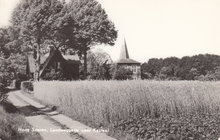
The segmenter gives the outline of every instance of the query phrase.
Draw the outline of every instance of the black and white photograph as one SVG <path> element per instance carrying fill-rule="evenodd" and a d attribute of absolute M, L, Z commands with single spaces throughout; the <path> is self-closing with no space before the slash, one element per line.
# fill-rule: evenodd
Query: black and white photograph
<path fill-rule="evenodd" d="M 220 140 L 220 0 L 215 0 L 0 0 L 0 140 Z"/>

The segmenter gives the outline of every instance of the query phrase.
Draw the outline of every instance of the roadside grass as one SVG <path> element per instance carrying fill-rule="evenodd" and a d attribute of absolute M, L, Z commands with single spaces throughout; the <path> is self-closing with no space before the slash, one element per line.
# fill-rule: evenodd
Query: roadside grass
<path fill-rule="evenodd" d="M 19 129 L 30 129 L 30 131 L 32 127 L 28 124 L 22 116 L 17 113 L 7 113 L 3 108 L 2 104 L 0 104 L 0 139 L 3 140 L 42 140 L 41 136 L 38 133 L 34 132 L 20 132 Z"/>
<path fill-rule="evenodd" d="M 51 82 L 45 81 L 34 83 L 34 95 L 39 99 L 45 103 L 58 106 L 59 110 L 65 114 L 90 126 L 98 128 L 110 128 L 110 135 L 120 139 L 142 139 L 146 138 L 165 139 L 217 139 L 220 135 L 220 116 L 219 112 L 220 106 L 220 82 L 179 81 L 81 81 L 65 82 L 53 81 Z"/>

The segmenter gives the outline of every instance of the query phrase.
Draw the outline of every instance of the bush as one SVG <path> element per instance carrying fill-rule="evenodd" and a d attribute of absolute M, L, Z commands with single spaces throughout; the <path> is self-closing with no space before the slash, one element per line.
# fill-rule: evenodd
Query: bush
<path fill-rule="evenodd" d="M 25 81 L 21 82 L 21 91 L 28 93 L 34 92 L 33 91 L 33 85 L 32 81 Z"/>
<path fill-rule="evenodd" d="M 44 80 L 66 80 L 67 79 L 64 74 L 62 70 L 48 69 L 46 69 L 45 72 L 46 74 L 41 78 Z"/>
<path fill-rule="evenodd" d="M 132 79 L 132 74 L 133 74 L 132 70 L 124 68 L 125 67 L 121 67 L 117 68 L 113 76 L 113 79 L 119 80 L 123 80 Z"/>

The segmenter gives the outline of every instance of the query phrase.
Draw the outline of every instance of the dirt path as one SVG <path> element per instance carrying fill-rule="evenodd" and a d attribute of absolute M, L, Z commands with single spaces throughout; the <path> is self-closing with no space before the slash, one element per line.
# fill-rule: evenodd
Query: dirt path
<path fill-rule="evenodd" d="M 73 120 L 70 118 L 64 115 L 52 110 L 44 105 L 41 104 L 30 98 L 24 94 L 23 94 L 19 91 L 14 91 L 9 93 L 8 100 L 18 109 L 20 113 L 24 115 L 27 121 L 33 126 L 33 130 L 30 131 L 37 131 L 41 135 L 44 140 L 61 140 L 59 139 L 68 140 L 115 140 L 115 139 L 108 136 L 104 133 L 102 133 L 95 131 L 91 128 L 85 125 Z M 68 132 L 70 131 L 75 131 L 73 132 Z"/>
<path fill-rule="evenodd" d="M 34 127 L 30 130 L 25 130 L 25 128 L 19 128 L 18 132 L 19 131 L 27 131 L 31 132 L 35 131 L 39 133 L 42 137 L 45 140 L 59 140 L 63 139 L 68 140 L 79 140 L 77 137 L 75 138 L 68 133 L 52 132 L 49 131 L 52 129 L 61 129 L 63 128 L 54 123 L 50 120 L 49 119 L 47 115 L 44 115 L 44 111 L 43 111 L 36 107 L 31 105 L 27 102 L 24 100 L 20 99 L 19 93 L 20 95 L 21 93 L 17 91 L 15 91 L 9 93 L 8 100 L 18 109 L 21 114 L 25 115 L 25 117 L 28 123 L 32 125 Z M 41 107 L 43 107 L 42 105 Z"/>

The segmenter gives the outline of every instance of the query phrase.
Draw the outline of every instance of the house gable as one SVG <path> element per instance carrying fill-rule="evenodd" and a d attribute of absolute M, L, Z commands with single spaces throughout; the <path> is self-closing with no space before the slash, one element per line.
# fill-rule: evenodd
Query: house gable
<path fill-rule="evenodd" d="M 50 53 L 50 54 L 45 61 L 41 66 L 40 71 L 40 78 L 42 76 L 46 68 L 53 62 L 60 62 L 64 63 L 65 60 L 61 54 L 59 50 L 54 50 L 54 51 Z"/>
<path fill-rule="evenodd" d="M 62 66 L 62 70 L 64 70 L 64 72 L 68 79 L 78 79 L 79 77 L 79 66 L 80 64 L 79 57 L 74 55 L 63 56 L 59 50 L 54 50 L 49 53 L 49 54 L 42 56 L 41 57 L 40 74 L 40 78 L 42 78 L 48 71 L 48 69 L 55 69 L 54 64 L 62 64 L 59 66 Z M 33 78 L 33 76 L 35 72 L 36 68 L 35 64 L 35 60 L 33 56 L 34 55 L 29 54 L 27 57 L 27 61 L 26 72 L 29 78 Z"/>

